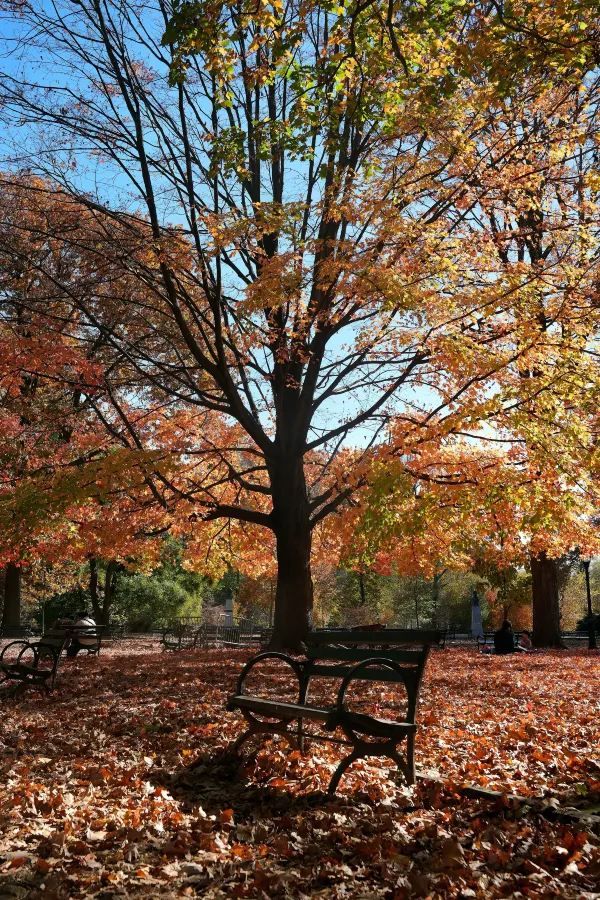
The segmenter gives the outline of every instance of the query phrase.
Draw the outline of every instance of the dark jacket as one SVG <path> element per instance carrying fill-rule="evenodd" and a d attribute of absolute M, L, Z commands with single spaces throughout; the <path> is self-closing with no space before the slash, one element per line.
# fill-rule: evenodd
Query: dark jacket
<path fill-rule="evenodd" d="M 514 632 L 511 630 L 498 629 L 494 635 L 494 646 L 496 654 L 507 654 L 515 651 Z"/>

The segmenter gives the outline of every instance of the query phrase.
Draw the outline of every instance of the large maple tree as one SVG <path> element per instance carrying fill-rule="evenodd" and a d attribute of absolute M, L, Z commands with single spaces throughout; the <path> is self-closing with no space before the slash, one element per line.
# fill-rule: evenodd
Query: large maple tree
<path fill-rule="evenodd" d="M 271 534 L 278 563 L 274 642 L 296 646 L 310 625 L 312 587 L 310 567 L 313 531 L 365 485 L 373 449 L 386 438 L 391 421 L 406 423 L 398 455 L 486 418 L 502 394 L 521 406 L 527 399 L 503 373 L 526 367 L 531 356 L 549 351 L 545 330 L 532 328 L 542 272 L 524 275 L 507 268 L 472 209 L 471 190 L 487 180 L 497 192 L 515 177 L 516 168 L 499 168 L 493 153 L 477 154 L 482 132 L 501 104 L 519 33 L 500 5 L 486 10 L 450 2 L 418 15 L 406 5 L 346 7 L 334 4 L 190 4 L 174 9 L 162 0 L 151 10 L 96 0 L 80 3 L 20 4 L 9 34 L 28 33 L 5 74 L 0 98 L 14 149 L 27 142 L 29 165 L 47 177 L 56 195 L 96 223 L 86 238 L 76 229 L 52 234 L 65 250 L 85 244 L 89 280 L 101 285 L 107 258 L 123 273 L 100 290 L 82 291 L 79 269 L 67 266 L 52 275 L 70 312 L 48 315 L 47 327 L 66 331 L 85 356 L 99 343 L 116 363 L 104 367 L 104 390 L 112 412 L 90 398 L 90 406 L 115 438 L 142 452 L 156 450 L 160 425 L 140 408 L 168 409 L 168 440 L 211 412 L 178 447 L 201 468 L 161 472 L 146 485 L 157 505 L 178 510 L 178 529 L 218 535 L 232 521 L 247 540 L 254 526 Z M 554 47 L 556 58 L 545 79 L 565 66 L 566 92 L 576 92 L 592 46 L 583 28 Z M 508 34 L 506 71 L 486 64 L 489 35 L 498 49 Z M 552 18 L 540 17 L 531 41 L 545 42 Z M 39 50 L 44 64 L 39 78 L 28 63 Z M 515 139 L 507 136 L 504 154 L 514 161 Z"/>

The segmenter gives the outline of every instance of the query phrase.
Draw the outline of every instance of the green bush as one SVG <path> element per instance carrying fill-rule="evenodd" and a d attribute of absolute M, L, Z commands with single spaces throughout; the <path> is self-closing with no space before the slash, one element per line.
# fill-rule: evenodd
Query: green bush
<path fill-rule="evenodd" d="M 43 604 L 43 616 L 41 606 L 34 607 L 33 618 L 39 627 L 46 629 L 54 624 L 58 618 L 73 619 L 78 612 L 84 609 L 91 610 L 90 595 L 79 586 L 68 591 L 55 594 L 47 599 Z"/>
<path fill-rule="evenodd" d="M 589 616 L 585 616 L 577 622 L 577 631 L 589 631 L 590 618 Z M 595 613 L 591 617 L 595 632 L 600 633 L 600 613 Z"/>
<path fill-rule="evenodd" d="M 115 594 L 111 618 L 116 621 L 124 621 L 132 631 L 146 631 L 162 621 L 187 613 L 181 611 L 190 605 L 192 599 L 183 586 L 172 580 L 167 580 L 157 577 L 135 574 L 119 578 Z M 201 607 L 201 600 L 195 599 L 195 614 L 198 615 Z"/>

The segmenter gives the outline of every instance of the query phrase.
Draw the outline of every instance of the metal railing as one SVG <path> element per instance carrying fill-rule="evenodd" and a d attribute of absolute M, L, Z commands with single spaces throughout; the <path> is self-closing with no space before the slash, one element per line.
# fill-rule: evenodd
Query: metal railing
<path fill-rule="evenodd" d="M 165 649 L 174 650 L 189 649 L 195 647 L 225 646 L 234 647 L 259 646 L 264 636 L 264 631 L 250 619 L 240 618 L 235 621 L 231 621 L 231 617 L 225 614 L 220 616 L 215 623 L 203 623 L 199 617 L 180 617 L 165 624 L 162 630 L 162 643 Z"/>

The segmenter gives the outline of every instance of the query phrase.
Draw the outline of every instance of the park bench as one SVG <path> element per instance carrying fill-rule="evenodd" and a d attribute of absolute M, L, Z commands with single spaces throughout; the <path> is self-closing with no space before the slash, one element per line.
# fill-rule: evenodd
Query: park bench
<path fill-rule="evenodd" d="M 93 643 L 88 643 L 81 648 L 80 652 L 87 652 L 88 655 L 99 655 L 100 653 L 103 635 L 105 630 L 105 626 L 73 626 L 68 629 L 71 637 L 75 637 L 80 639 L 84 638 L 88 641 L 93 641 Z"/>
<path fill-rule="evenodd" d="M 205 648 L 215 645 L 217 639 L 218 627 L 216 624 L 204 624 L 196 631 L 196 641 L 195 646 Z"/>
<path fill-rule="evenodd" d="M 68 647 L 71 637 L 81 638 L 85 638 L 93 642 L 88 645 L 81 648 L 80 652 L 87 652 L 88 655 L 99 655 L 101 647 L 102 638 L 104 630 L 104 626 L 91 626 L 59 625 L 48 629 L 43 635 L 41 639 L 45 645 L 52 646 L 57 648 L 59 655 Z"/>
<path fill-rule="evenodd" d="M 27 638 L 31 637 L 33 633 L 31 628 L 27 625 L 5 625 L 0 627 L 0 639 L 14 639 Z"/>
<path fill-rule="evenodd" d="M 585 631 L 564 631 L 561 635 L 562 639 L 566 642 L 587 642 L 589 638 L 589 631 L 583 630 Z"/>
<path fill-rule="evenodd" d="M 328 793 L 334 794 L 343 774 L 354 761 L 368 757 L 392 758 L 410 785 L 415 781 L 414 752 L 417 706 L 421 684 L 430 648 L 441 643 L 440 631 L 394 630 L 374 631 L 327 630 L 311 632 L 306 639 L 306 658 L 295 658 L 283 653 L 266 651 L 255 656 L 242 668 L 235 693 L 227 700 L 226 708 L 231 711 L 239 709 L 249 725 L 230 750 L 236 754 L 244 742 L 255 734 L 281 735 L 292 745 L 304 750 L 305 739 L 326 741 L 350 747 L 351 751 L 340 763 L 329 784 Z M 392 720 L 350 710 L 346 702 L 348 690 L 355 681 L 402 685 L 406 695 L 406 710 L 401 717 Z M 298 700 L 292 703 L 248 693 L 245 686 L 248 676 L 258 664 L 269 660 L 277 660 L 287 665 L 297 680 Z M 327 679 L 328 686 L 334 681 L 332 703 L 317 706 L 309 702 L 309 690 L 313 679 Z M 321 731 L 305 732 L 305 721 L 318 723 Z M 405 741 L 407 746 L 403 756 L 398 748 Z M 336 728 L 343 732 L 344 738 L 335 737 Z"/>
<path fill-rule="evenodd" d="M 259 648 L 267 648 L 272 638 L 273 632 L 273 627 L 267 627 L 259 629 L 258 638 Z"/>
<path fill-rule="evenodd" d="M 260 639 L 260 631 L 251 619 L 240 618 L 236 621 L 222 620 L 218 622 L 216 628 L 215 643 L 220 646 L 241 647 L 259 643 Z"/>
<path fill-rule="evenodd" d="M 239 625 L 232 623 L 219 623 L 217 626 L 215 640 L 219 645 L 226 646 L 239 646 L 241 638 L 241 629 Z"/>
<path fill-rule="evenodd" d="M 126 630 L 126 625 L 123 623 L 112 623 L 105 628 L 103 637 L 112 640 L 122 640 L 125 638 Z"/>
<path fill-rule="evenodd" d="M 470 632 L 462 624 L 455 622 L 453 623 L 449 623 L 445 628 L 445 641 L 450 641 L 455 642 L 470 637 Z"/>
<path fill-rule="evenodd" d="M 180 621 L 171 624 L 162 631 L 161 642 L 164 650 L 175 651 L 216 646 L 228 646 L 235 647 L 249 645 L 260 642 L 260 632 L 250 623 L 231 623 L 203 624 L 198 627 L 193 627 L 188 621 Z"/>
<path fill-rule="evenodd" d="M 176 622 L 162 630 L 161 637 L 161 643 L 164 650 L 173 651 L 177 651 L 191 648 L 196 646 L 196 631 L 192 630 L 187 623 Z"/>
<path fill-rule="evenodd" d="M 494 636 L 496 632 L 486 632 L 481 636 L 477 636 L 477 647 L 480 652 L 491 653 L 495 652 Z M 514 646 L 516 651 L 518 646 L 522 632 L 514 632 Z"/>
<path fill-rule="evenodd" d="M 191 616 L 174 619 L 165 624 L 161 631 L 161 643 L 164 650 L 177 651 L 202 647 L 206 647 L 215 642 L 218 626 L 203 624 L 200 618 Z"/>
<path fill-rule="evenodd" d="M 6 645 L 0 654 L 0 684 L 11 681 L 20 683 L 25 686 L 41 687 L 48 693 L 54 686 L 61 653 L 67 640 L 66 635 L 61 646 L 58 642 L 48 643 L 44 640 L 36 641 L 20 640 L 14 641 Z"/>
<path fill-rule="evenodd" d="M 481 652 L 489 653 L 494 651 L 494 636 L 495 632 L 485 632 L 482 634 L 477 636 L 476 640 L 477 644 L 477 649 Z"/>

